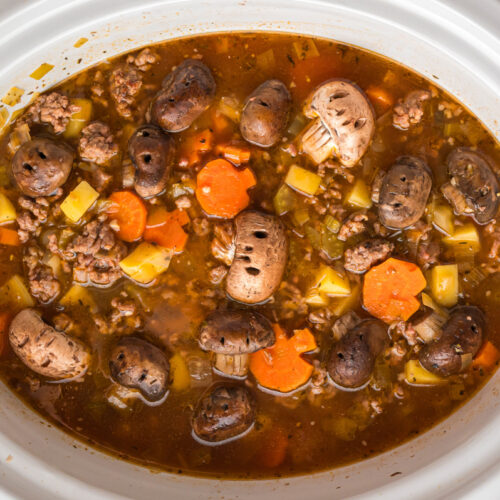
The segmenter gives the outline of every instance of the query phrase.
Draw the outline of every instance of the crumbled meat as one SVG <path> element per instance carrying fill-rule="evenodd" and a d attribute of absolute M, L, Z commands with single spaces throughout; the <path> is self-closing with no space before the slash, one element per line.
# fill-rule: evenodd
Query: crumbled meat
<path fill-rule="evenodd" d="M 113 334 L 114 335 L 128 335 L 143 327 L 143 320 L 139 312 L 137 305 L 134 300 L 129 297 L 126 292 L 121 292 L 120 297 L 114 297 L 111 302 L 111 311 L 106 315 L 95 315 L 94 320 L 96 326 L 100 334 L 105 335 Z"/>
<path fill-rule="evenodd" d="M 105 215 L 100 215 L 98 218 L 88 223 L 84 226 L 82 234 L 75 237 L 69 244 L 64 252 L 65 257 L 70 259 L 76 261 L 73 267 L 73 279 L 78 282 L 85 283 L 89 281 L 95 284 L 102 285 L 107 285 L 111 284 L 121 277 L 122 273 L 118 263 L 126 256 L 126 248 L 124 244 L 116 238 L 114 231 L 111 228 Z"/>
<path fill-rule="evenodd" d="M 339 341 L 346 333 L 357 325 L 361 320 L 357 314 L 353 311 L 349 311 L 337 319 L 333 325 L 332 330 L 333 336 L 335 341 Z"/>
<path fill-rule="evenodd" d="M 335 161 L 331 160 L 327 160 L 318 165 L 318 174 L 322 177 L 324 177 L 327 169 L 332 171 L 334 175 L 342 177 L 350 184 L 354 182 L 355 177 L 352 173 L 350 168 L 344 166 Z"/>
<path fill-rule="evenodd" d="M 221 265 L 213 268 L 209 271 L 209 280 L 211 284 L 215 285 L 220 284 L 227 274 L 228 270 L 229 269 L 225 266 Z"/>
<path fill-rule="evenodd" d="M 105 164 L 114 156 L 118 153 L 118 146 L 114 139 L 109 126 L 96 120 L 88 125 L 82 130 L 79 145 L 79 152 L 81 157 L 86 160 L 97 163 L 99 165 Z"/>
<path fill-rule="evenodd" d="M 422 119 L 424 114 L 423 103 L 427 100 L 431 98 L 431 92 L 426 90 L 416 90 L 407 94 L 404 99 L 400 99 L 394 107 L 393 118 L 393 125 L 404 130 L 408 129 L 411 125 L 419 123 Z"/>
<path fill-rule="evenodd" d="M 365 232 L 370 228 L 368 223 L 370 219 L 369 215 L 365 211 L 361 211 L 352 214 L 345 220 L 339 231 L 338 236 L 338 240 L 345 241 L 354 236 L 361 234 Z"/>
<path fill-rule="evenodd" d="M 384 177 L 385 177 L 386 172 L 382 170 L 378 170 L 376 174 L 372 183 L 371 190 L 371 199 L 373 203 L 378 204 L 379 202 L 379 197 L 380 191 Z"/>
<path fill-rule="evenodd" d="M 176 207 L 179 209 L 186 209 L 190 208 L 192 204 L 190 198 L 187 196 L 182 196 L 175 200 Z"/>
<path fill-rule="evenodd" d="M 384 353 L 384 360 L 385 358 L 390 366 L 396 366 L 402 363 L 407 353 L 406 341 L 400 340 L 395 342 L 391 345 L 387 347 Z"/>
<path fill-rule="evenodd" d="M 44 197 L 32 198 L 24 196 L 19 197 L 18 202 L 19 206 L 23 209 L 17 217 L 18 229 L 18 235 L 21 243 L 26 243 L 31 236 L 39 236 L 41 229 L 41 225 L 45 223 L 49 215 L 50 202 L 56 200 L 62 196 L 62 189 L 59 189 L 55 195 L 49 198 Z"/>
<path fill-rule="evenodd" d="M 99 193 L 103 193 L 108 187 L 113 179 L 112 175 L 106 172 L 100 167 L 96 165 L 96 168 L 92 169 L 88 174 L 88 179 L 93 188 Z"/>
<path fill-rule="evenodd" d="M 332 318 L 332 313 L 328 307 L 323 309 L 318 309 L 308 315 L 308 320 L 313 326 L 316 330 L 321 331 L 325 331 L 329 329 Z"/>
<path fill-rule="evenodd" d="M 55 329 L 60 331 L 64 331 L 71 334 L 74 328 L 75 324 L 74 320 L 66 313 L 59 313 L 52 318 L 52 323 Z"/>
<path fill-rule="evenodd" d="M 129 55 L 126 60 L 127 64 L 134 64 L 141 71 L 146 71 L 150 69 L 152 65 L 156 63 L 158 58 L 156 54 L 149 48 L 145 48 L 136 55 Z"/>
<path fill-rule="evenodd" d="M 418 341 L 418 335 L 411 323 L 403 321 L 399 321 L 396 323 L 391 325 L 390 328 L 391 330 L 395 330 L 395 334 L 392 335 L 400 336 L 404 337 L 410 346 L 415 346 Z"/>
<path fill-rule="evenodd" d="M 235 252 L 234 237 L 234 230 L 231 222 L 215 223 L 214 230 L 214 238 L 211 244 L 211 252 L 214 257 L 229 266 L 232 264 Z"/>
<path fill-rule="evenodd" d="M 23 257 L 23 261 L 26 267 L 30 293 L 42 303 L 48 303 L 60 294 L 61 288 L 60 284 L 54 275 L 52 268 L 42 262 L 43 255 L 43 251 L 39 248 L 35 246 L 31 246 L 27 248 Z"/>
<path fill-rule="evenodd" d="M 418 265 L 424 269 L 428 269 L 429 267 L 438 263 L 441 249 L 438 241 L 431 239 L 426 238 L 425 240 L 423 239 L 418 246 L 417 255 L 417 259 Z"/>
<path fill-rule="evenodd" d="M 329 382 L 328 375 L 326 368 L 322 366 L 320 360 L 313 360 L 313 372 L 310 385 L 306 388 L 306 397 L 310 404 L 317 406 L 322 404 L 326 399 L 330 399 L 337 393 L 337 389 Z M 281 399 L 287 399 L 286 397 Z"/>
<path fill-rule="evenodd" d="M 493 221 L 485 227 L 485 232 L 488 236 L 489 247 L 488 254 L 488 258 L 494 260 L 500 260 L 500 229 L 498 226 L 496 221 Z"/>
<path fill-rule="evenodd" d="M 360 274 L 367 271 L 376 264 L 384 260 L 390 255 L 394 248 L 393 243 L 380 239 L 370 239 L 359 243 L 353 247 L 346 250 L 344 254 L 344 268 L 350 272 Z"/>
<path fill-rule="evenodd" d="M 40 123 L 52 125 L 54 132 L 59 133 L 64 131 L 72 114 L 80 110 L 79 106 L 71 104 L 68 97 L 57 92 L 53 92 L 47 95 L 43 95 L 39 96 L 26 112 L 20 120 L 20 122 L 24 122 L 30 125 L 34 123 Z"/>
<path fill-rule="evenodd" d="M 279 312 L 279 318 L 283 320 L 288 319 L 307 314 L 308 310 L 308 306 L 303 295 L 297 286 L 289 282 L 281 282 L 278 292 L 278 297 L 281 302 L 281 306 Z"/>
<path fill-rule="evenodd" d="M 117 68 L 112 73 L 110 77 L 110 93 L 116 104 L 116 109 L 119 115 L 126 118 L 132 116 L 132 111 L 131 106 L 133 105 L 135 96 L 137 95 L 142 85 L 142 79 L 141 74 L 137 69 L 130 65 Z"/>
<path fill-rule="evenodd" d="M 195 234 L 200 237 L 207 236 L 210 232 L 210 223 L 206 218 L 202 217 L 199 217 L 192 220 L 192 227 Z"/>

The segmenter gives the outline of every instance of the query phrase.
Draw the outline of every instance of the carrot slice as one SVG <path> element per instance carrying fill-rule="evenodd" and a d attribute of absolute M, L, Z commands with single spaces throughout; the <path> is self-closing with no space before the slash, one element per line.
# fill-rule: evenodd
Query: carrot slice
<path fill-rule="evenodd" d="M 172 249 L 177 253 L 182 252 L 188 240 L 188 236 L 182 227 L 190 222 L 188 214 L 182 210 L 176 210 L 169 212 L 163 207 L 156 207 L 149 215 L 146 222 L 146 227 L 144 233 L 144 240 L 156 243 L 161 246 L 167 248 Z"/>
<path fill-rule="evenodd" d="M 381 264 L 372 268 L 365 275 L 363 287 L 363 305 L 371 315 L 388 323 L 400 320 L 407 320 L 420 308 L 420 302 L 415 297 L 426 287 L 426 281 L 419 267 L 412 263 L 393 258 L 389 258 Z"/>
<path fill-rule="evenodd" d="M 393 106 L 394 102 L 394 98 L 388 91 L 383 88 L 374 86 L 369 86 L 365 91 L 371 102 L 379 115 L 383 113 Z"/>
<path fill-rule="evenodd" d="M 473 360 L 472 364 L 474 368 L 482 368 L 488 370 L 493 369 L 497 364 L 500 359 L 500 352 L 490 341 L 486 341 L 481 347 L 477 354 Z"/>
<path fill-rule="evenodd" d="M 248 167 L 242 170 L 237 168 L 229 162 L 223 159 L 219 159 L 208 162 L 205 166 L 198 174 L 197 179 L 196 197 L 206 214 L 226 218 L 232 218 L 248 206 L 250 200 L 247 190 L 256 185 L 256 180 L 252 171 Z"/>
<path fill-rule="evenodd" d="M 250 370 L 262 387 L 286 393 L 291 391 L 305 384 L 312 375 L 313 367 L 301 357 L 301 354 L 315 350 L 317 345 L 314 337 L 308 329 L 294 331 L 294 335 L 290 339 L 278 324 L 273 326 L 276 336 L 276 341 L 274 345 L 250 355 Z"/>
<path fill-rule="evenodd" d="M 213 132 L 209 128 L 197 133 L 185 139 L 182 146 L 180 156 L 180 162 L 185 164 L 185 166 L 192 166 L 200 162 L 202 155 L 210 151 L 213 147 Z"/>
<path fill-rule="evenodd" d="M 258 462 L 267 468 L 275 468 L 282 464 L 285 460 L 288 446 L 288 439 L 287 435 L 283 429 L 278 427 L 272 429 L 262 441 L 263 443 L 263 448 L 256 458 Z"/>
<path fill-rule="evenodd" d="M 8 229 L 9 228 L 0 227 L 0 245 L 16 246 L 20 246 L 20 242 L 18 234 L 16 230 Z"/>
<path fill-rule="evenodd" d="M 112 202 L 107 211 L 109 217 L 117 221 L 119 228 L 118 234 L 119 238 L 130 243 L 137 240 L 142 236 L 146 225 L 147 211 L 145 205 L 140 197 L 128 191 L 113 192 L 109 199 Z"/>
<path fill-rule="evenodd" d="M 4 311 L 0 313 L 0 357 L 6 352 L 9 342 L 8 341 L 8 327 L 10 323 L 11 317 L 11 313 Z"/>
<path fill-rule="evenodd" d="M 340 74 L 341 70 L 341 63 L 339 55 L 330 54 L 326 54 L 317 57 L 309 58 L 295 62 L 291 72 L 292 85 L 290 89 L 294 97 L 299 100 L 306 98 L 309 93 L 317 86 L 327 80 Z"/>
<path fill-rule="evenodd" d="M 221 144 L 217 145 L 215 150 L 218 155 L 222 155 L 225 159 L 237 166 L 239 166 L 244 163 L 248 163 L 250 159 L 251 153 L 250 149 L 244 145 L 237 144 L 233 143 L 228 143 L 226 144 Z"/>

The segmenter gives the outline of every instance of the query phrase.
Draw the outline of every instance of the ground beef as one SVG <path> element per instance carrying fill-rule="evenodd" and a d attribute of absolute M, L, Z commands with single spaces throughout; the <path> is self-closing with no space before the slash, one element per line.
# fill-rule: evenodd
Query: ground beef
<path fill-rule="evenodd" d="M 214 227 L 214 238 L 211 244 L 211 250 L 212 254 L 216 259 L 221 261 L 228 266 L 231 265 L 234 257 L 235 247 L 233 239 L 234 235 L 234 230 L 231 222 L 223 222 L 221 223 L 216 223 Z"/>
<path fill-rule="evenodd" d="M 394 248 L 393 243 L 380 239 L 370 239 L 359 243 L 353 247 L 346 250 L 344 254 L 344 267 L 347 271 L 358 274 L 364 273 L 376 264 L 383 261 L 390 255 Z"/>
<path fill-rule="evenodd" d="M 500 258 L 500 229 L 497 225 L 496 221 L 489 223 L 485 228 L 485 232 L 488 236 L 487 240 L 489 244 L 488 257 L 490 259 L 498 261 Z"/>
<path fill-rule="evenodd" d="M 438 241 L 426 239 L 420 242 L 418 246 L 417 255 L 417 261 L 418 265 L 424 269 L 428 269 L 432 265 L 438 264 L 441 250 L 440 245 Z"/>
<path fill-rule="evenodd" d="M 200 237 L 206 236 L 210 233 L 211 227 L 210 222 L 204 217 L 199 217 L 192 220 L 192 227 L 195 234 Z"/>
<path fill-rule="evenodd" d="M 353 311 L 349 311 L 337 319 L 334 323 L 332 327 L 332 331 L 334 339 L 338 341 L 350 330 L 353 328 L 361 321 L 358 315 Z"/>
<path fill-rule="evenodd" d="M 102 193 L 107 189 L 113 179 L 112 175 L 104 171 L 102 167 L 96 166 L 96 168 L 88 172 L 85 172 L 85 177 L 92 186 L 97 192 Z"/>
<path fill-rule="evenodd" d="M 142 80 L 141 73 L 131 65 L 127 65 L 118 68 L 113 71 L 110 77 L 109 86 L 110 93 L 115 103 L 117 113 L 121 116 L 126 118 L 132 116 L 132 111 L 131 107 L 134 103 L 135 97 L 138 93 L 142 85 Z"/>
<path fill-rule="evenodd" d="M 379 170 L 376 174 L 371 187 L 371 199 L 373 203 L 378 204 L 379 202 L 379 197 L 381 186 L 382 188 L 383 179 L 385 176 L 386 172 L 381 170 Z"/>
<path fill-rule="evenodd" d="M 126 60 L 127 64 L 134 64 L 141 71 L 146 71 L 150 69 L 152 65 L 156 63 L 158 59 L 158 57 L 150 48 L 146 48 L 142 50 L 136 55 L 129 55 Z"/>
<path fill-rule="evenodd" d="M 350 168 L 342 166 L 338 162 L 331 160 L 327 160 L 318 165 L 318 174 L 322 177 L 326 176 L 327 170 L 331 171 L 334 175 L 342 177 L 350 184 L 354 182 L 355 177 L 352 173 Z"/>
<path fill-rule="evenodd" d="M 95 121 L 86 126 L 82 131 L 79 143 L 79 154 L 84 159 L 102 165 L 108 163 L 110 159 L 118 153 L 118 146 L 114 139 L 109 126 L 99 121 Z"/>
<path fill-rule="evenodd" d="M 417 90 L 409 93 L 394 106 L 393 113 L 393 125 L 404 130 L 408 129 L 411 125 L 419 123 L 422 119 L 424 114 L 423 105 L 425 101 L 431 98 L 431 92 L 426 90 Z"/>
<path fill-rule="evenodd" d="M 308 306 L 300 289 L 294 284 L 290 282 L 282 282 L 277 293 L 277 298 L 281 304 L 278 315 L 280 320 L 290 319 L 299 316 L 306 315 L 308 312 Z"/>
<path fill-rule="evenodd" d="M 31 246 L 26 249 L 23 259 L 26 268 L 29 285 L 30 293 L 42 303 L 48 303 L 58 296 L 61 290 L 60 283 L 56 278 L 51 267 L 42 263 L 43 251 L 36 246 Z"/>
<path fill-rule="evenodd" d="M 221 265 L 213 268 L 209 271 L 208 275 L 210 283 L 214 285 L 217 285 L 221 283 L 225 277 L 229 269 L 225 266 Z"/>
<path fill-rule="evenodd" d="M 38 237 L 41 231 L 41 227 L 47 220 L 49 216 L 50 203 L 60 198 L 62 194 L 62 190 L 60 187 L 54 196 L 48 197 L 39 197 L 34 199 L 24 196 L 18 197 L 18 204 L 22 210 L 17 217 L 18 229 L 18 233 L 21 243 L 26 243 L 32 235 L 33 236 Z"/>
<path fill-rule="evenodd" d="M 338 239 L 342 241 L 346 241 L 350 238 L 368 231 L 370 224 L 369 225 L 370 218 L 369 214 L 365 211 L 361 211 L 352 214 L 345 220 L 339 231 L 338 235 Z"/>
<path fill-rule="evenodd" d="M 73 280 L 82 283 L 90 282 L 99 285 L 110 285 L 122 276 L 122 272 L 119 263 L 125 256 L 127 251 L 125 245 L 117 239 L 104 214 L 84 225 L 82 234 L 77 236 L 72 240 L 63 253 L 65 257 L 74 262 L 73 271 Z"/>
<path fill-rule="evenodd" d="M 79 106 L 71 104 L 68 97 L 57 92 L 53 92 L 47 95 L 43 95 L 39 96 L 19 121 L 29 124 L 38 123 L 48 124 L 52 125 L 54 132 L 59 133 L 64 131 L 72 114 L 80 110 Z"/>
<path fill-rule="evenodd" d="M 128 296 L 126 292 L 121 292 L 121 295 L 112 299 L 111 304 L 111 311 L 106 316 L 100 315 L 96 315 L 94 320 L 99 332 L 104 335 L 114 334 L 115 335 L 121 335 L 130 334 L 143 326 L 143 320 L 138 310 L 136 303 Z"/>

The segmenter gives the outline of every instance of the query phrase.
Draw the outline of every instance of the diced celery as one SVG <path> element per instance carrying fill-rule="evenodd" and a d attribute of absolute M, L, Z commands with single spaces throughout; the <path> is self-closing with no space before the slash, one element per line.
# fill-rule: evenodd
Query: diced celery
<path fill-rule="evenodd" d="M 228 96 L 222 96 L 219 102 L 218 110 L 225 116 L 234 122 L 239 122 L 241 113 L 241 104 L 236 98 Z"/>
<path fill-rule="evenodd" d="M 317 288 L 311 288 L 306 294 L 305 298 L 305 302 L 309 305 L 314 306 L 327 306 L 329 302 L 329 297 L 324 294 L 320 293 Z"/>
<path fill-rule="evenodd" d="M 294 192 L 284 183 L 279 189 L 276 194 L 273 200 L 274 208 L 277 215 L 283 215 L 295 209 L 297 202 L 297 198 Z"/>
<path fill-rule="evenodd" d="M 454 216 L 452 208 L 448 205 L 435 205 L 433 209 L 433 213 L 431 215 L 432 221 L 437 228 L 444 232 L 447 236 L 453 235 L 455 229 L 454 226 Z"/>
<path fill-rule="evenodd" d="M 352 189 L 347 196 L 344 203 L 357 208 L 363 208 L 367 209 L 371 208 L 372 204 L 371 196 L 370 191 L 363 179 L 358 179 L 355 183 Z"/>
<path fill-rule="evenodd" d="M 459 282 L 458 279 L 458 268 L 456 264 L 451 264 L 449 265 L 440 265 L 432 267 L 430 284 L 431 292 L 436 302 L 445 307 L 453 307 L 458 301 Z"/>
<path fill-rule="evenodd" d="M 291 136 L 295 136 L 299 134 L 303 129 L 306 123 L 306 119 L 304 115 L 302 114 L 297 114 L 290 124 L 287 131 Z"/>
<path fill-rule="evenodd" d="M 273 49 L 268 49 L 268 50 L 256 56 L 256 64 L 258 69 L 263 72 L 270 71 L 274 70 L 276 64 Z"/>
<path fill-rule="evenodd" d="M 136 281 L 145 284 L 150 283 L 162 273 L 168 269 L 172 255 L 172 251 L 168 249 L 148 243 L 144 242 L 137 247 L 126 257 L 120 262 L 120 266 L 125 274 Z"/>
<path fill-rule="evenodd" d="M 82 181 L 75 189 L 73 189 L 61 204 L 61 209 L 68 219 L 73 223 L 77 222 L 94 203 L 99 196 L 99 193 L 92 188 L 86 181 Z"/>
<path fill-rule="evenodd" d="M 7 303 L 16 310 L 23 309 L 29 307 L 33 307 L 35 303 L 26 286 L 22 278 L 16 274 L 9 279 L 0 289 L 0 300 L 3 304 Z"/>
<path fill-rule="evenodd" d="M 88 308 L 92 312 L 97 312 L 98 308 L 96 303 L 90 291 L 85 287 L 75 284 L 70 288 L 60 300 L 60 304 L 66 307 L 77 307 L 79 306 Z"/>
<path fill-rule="evenodd" d="M 305 223 L 309 221 L 310 217 L 310 216 L 309 212 L 307 208 L 302 208 L 295 210 L 293 213 L 293 220 L 295 224 L 300 227 L 304 225 Z"/>
<path fill-rule="evenodd" d="M 0 193 L 0 224 L 15 221 L 17 216 L 16 211 L 12 203 L 4 193 Z"/>
<path fill-rule="evenodd" d="M 301 60 L 317 57 L 319 56 L 319 52 L 313 40 L 311 39 L 305 39 L 292 43 L 295 50 L 297 57 Z"/>
<path fill-rule="evenodd" d="M 321 183 L 321 177 L 318 175 L 297 165 L 292 165 L 289 170 L 285 179 L 285 183 L 292 188 L 304 194 L 311 196 L 316 193 Z"/>
<path fill-rule="evenodd" d="M 411 385 L 432 385 L 441 384 L 447 381 L 445 379 L 434 374 L 423 368 L 418 360 L 409 360 L 405 365 L 405 378 L 407 382 Z"/>
<path fill-rule="evenodd" d="M 65 130 L 63 134 L 65 138 L 77 138 L 81 131 L 86 125 L 90 121 L 92 114 L 92 101 L 88 99 L 80 98 L 72 98 L 70 103 L 81 108 L 71 115 L 70 119 Z"/>
<path fill-rule="evenodd" d="M 188 195 L 192 195 L 195 190 L 195 185 L 192 181 L 188 180 L 186 181 L 172 184 L 169 190 L 169 193 L 172 198 L 175 199 L 179 198 L 181 196 Z"/>
<path fill-rule="evenodd" d="M 182 391 L 188 389 L 190 386 L 190 376 L 186 361 L 184 359 L 178 352 L 171 357 L 169 361 L 170 365 L 170 375 L 171 381 L 170 388 L 175 391 Z"/>
<path fill-rule="evenodd" d="M 327 215 L 324 219 L 324 224 L 327 229 L 332 232 L 336 234 L 340 231 L 341 223 L 331 215 Z"/>
<path fill-rule="evenodd" d="M 321 231 L 321 251 L 325 253 L 327 257 L 333 260 L 340 258 L 343 254 L 344 248 L 344 243 L 337 238 L 336 234 L 330 231 L 326 226 L 327 225 L 322 224 Z"/>
<path fill-rule="evenodd" d="M 41 79 L 49 72 L 54 68 L 54 66 L 50 64 L 46 63 L 42 63 L 38 68 L 31 73 L 30 77 L 36 80 L 40 80 Z"/>
<path fill-rule="evenodd" d="M 477 253 L 480 248 L 480 240 L 478 230 L 473 223 L 467 223 L 462 226 L 457 226 L 453 234 L 444 238 L 443 241 L 449 245 L 460 246 L 461 250 L 466 253 Z"/>
<path fill-rule="evenodd" d="M 315 284 L 319 293 L 323 293 L 329 296 L 334 297 L 348 296 L 351 292 L 350 282 L 347 276 L 344 276 L 330 266 L 322 265 L 316 277 Z"/>
<path fill-rule="evenodd" d="M 320 232 L 310 225 L 306 225 L 305 229 L 305 233 L 308 240 L 311 245 L 315 250 L 320 251 L 322 250 L 322 237 Z"/>

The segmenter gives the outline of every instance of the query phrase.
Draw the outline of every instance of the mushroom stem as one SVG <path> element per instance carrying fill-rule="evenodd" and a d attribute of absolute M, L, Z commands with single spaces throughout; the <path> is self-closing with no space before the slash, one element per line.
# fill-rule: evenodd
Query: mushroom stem
<path fill-rule="evenodd" d="M 302 134 L 301 141 L 301 149 L 317 164 L 321 163 L 331 156 L 335 148 L 335 144 L 329 131 L 323 124 L 320 118 L 316 118 L 308 125 Z"/>
<path fill-rule="evenodd" d="M 216 354 L 215 362 L 214 364 L 216 369 L 228 376 L 233 376 L 242 377 L 246 376 L 248 370 L 249 358 L 249 354 L 238 354 L 234 355 L 222 354 Z"/>

